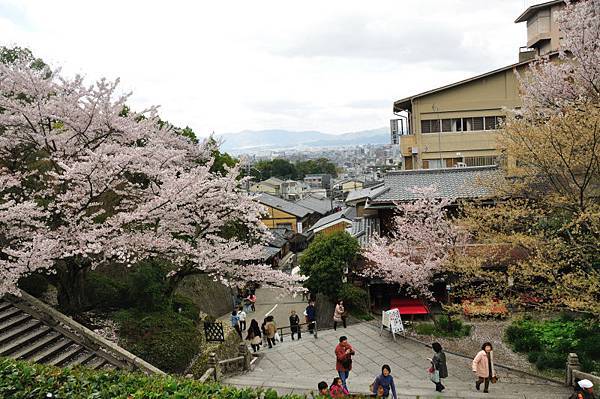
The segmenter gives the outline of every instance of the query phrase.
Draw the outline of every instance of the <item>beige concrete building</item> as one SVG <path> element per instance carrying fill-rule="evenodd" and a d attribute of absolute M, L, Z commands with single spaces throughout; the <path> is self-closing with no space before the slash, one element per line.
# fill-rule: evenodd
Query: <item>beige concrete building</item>
<path fill-rule="evenodd" d="M 548 55 L 558 50 L 560 37 L 556 19 L 560 8 L 564 6 L 564 0 L 557 0 L 531 6 L 517 18 L 516 22 L 527 22 L 527 46 L 519 50 L 520 62 L 461 81 L 394 101 L 393 112 L 403 119 L 404 129 L 400 138 L 400 145 L 404 169 L 432 169 L 459 166 L 484 166 L 497 164 L 500 153 L 497 149 L 497 129 L 501 126 L 506 114 L 506 110 L 520 107 L 518 83 L 515 72 L 525 72 L 528 64 L 537 56 Z"/>

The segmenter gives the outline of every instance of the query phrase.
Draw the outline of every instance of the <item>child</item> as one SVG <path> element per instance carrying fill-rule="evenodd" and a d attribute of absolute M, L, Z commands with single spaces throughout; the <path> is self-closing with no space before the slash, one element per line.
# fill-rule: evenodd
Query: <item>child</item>
<path fill-rule="evenodd" d="M 327 383 L 324 381 L 322 381 L 318 383 L 318 394 L 321 396 L 327 397 L 329 396 L 329 392 Z"/>
<path fill-rule="evenodd" d="M 332 398 L 342 398 L 349 394 L 349 391 L 342 385 L 342 381 L 340 377 L 335 377 L 330 387 L 330 394 Z"/>

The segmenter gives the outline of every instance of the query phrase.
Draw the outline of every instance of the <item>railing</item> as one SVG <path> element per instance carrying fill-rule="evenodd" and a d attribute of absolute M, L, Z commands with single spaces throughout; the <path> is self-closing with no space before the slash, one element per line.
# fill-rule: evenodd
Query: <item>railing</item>
<path fill-rule="evenodd" d="M 280 343 L 284 341 L 284 335 L 286 335 L 283 330 L 290 330 L 288 331 L 290 332 L 286 334 L 291 336 L 292 332 L 292 329 L 291 331 L 292 326 L 285 326 L 281 327 L 278 327 L 277 330 L 279 334 L 280 339 Z M 299 323 L 298 327 L 302 333 L 308 333 L 308 326 L 306 330 L 307 331 L 302 331 L 302 326 L 307 326 L 311 324 L 312 323 Z M 316 321 L 313 322 L 314 326 L 313 335 L 315 339 L 318 338 L 318 334 L 317 325 Z M 297 332 L 293 333 L 297 336 Z"/>
<path fill-rule="evenodd" d="M 576 353 L 569 353 L 566 364 L 566 380 L 565 382 L 567 386 L 574 386 L 576 380 L 588 379 L 596 386 L 600 386 L 600 377 L 592 374 L 586 373 L 581 371 L 581 365 L 579 361 L 578 357 Z"/>
<path fill-rule="evenodd" d="M 248 349 L 246 343 L 240 343 L 239 350 L 239 356 L 218 361 L 216 353 L 210 353 L 208 363 L 209 367 L 204 374 L 200 377 L 199 381 L 206 382 L 211 379 L 218 382 L 224 374 L 231 374 L 250 370 L 253 356 Z"/>

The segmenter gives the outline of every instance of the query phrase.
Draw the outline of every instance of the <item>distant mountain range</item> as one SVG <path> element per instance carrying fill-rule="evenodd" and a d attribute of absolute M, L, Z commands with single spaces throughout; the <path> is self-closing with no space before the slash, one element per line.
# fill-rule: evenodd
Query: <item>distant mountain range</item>
<path fill-rule="evenodd" d="M 324 133 L 316 131 L 261 130 L 256 131 L 246 130 L 236 133 L 228 133 L 215 136 L 223 141 L 222 150 L 233 154 L 246 153 L 252 153 L 268 151 L 322 147 L 337 147 L 352 146 L 366 144 L 388 144 L 390 140 L 389 128 L 381 127 L 383 128 L 341 134 L 337 135 Z"/>

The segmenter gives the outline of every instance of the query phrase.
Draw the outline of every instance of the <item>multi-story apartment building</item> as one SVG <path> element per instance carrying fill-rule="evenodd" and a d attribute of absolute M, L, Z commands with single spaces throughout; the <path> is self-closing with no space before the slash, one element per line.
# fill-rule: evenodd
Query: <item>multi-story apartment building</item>
<path fill-rule="evenodd" d="M 392 121 L 392 140 L 395 140 L 395 131 L 400 135 L 400 148 L 403 160 L 403 169 L 429 169 L 459 166 L 483 166 L 497 164 L 500 153 L 497 149 L 497 129 L 501 126 L 506 114 L 506 109 L 518 108 L 521 104 L 519 94 L 518 80 L 515 72 L 525 72 L 528 65 L 535 57 L 552 54 L 559 49 L 560 32 L 557 22 L 557 14 L 564 5 L 564 0 L 555 0 L 531 6 L 516 19 L 516 23 L 527 22 L 527 46 L 519 50 L 519 62 L 467 79 L 428 91 L 410 96 L 394 102 L 393 112 L 402 119 L 400 124 L 404 129 L 396 129 L 397 122 Z"/>

